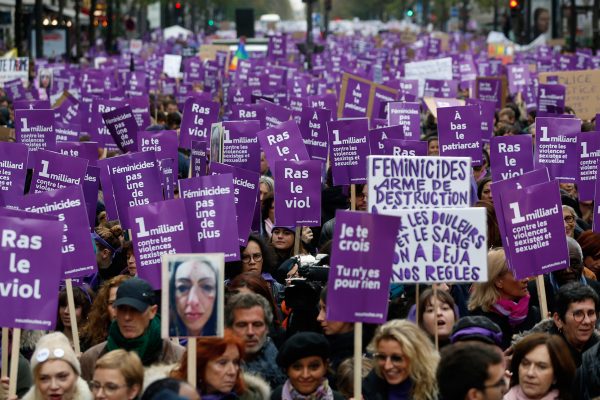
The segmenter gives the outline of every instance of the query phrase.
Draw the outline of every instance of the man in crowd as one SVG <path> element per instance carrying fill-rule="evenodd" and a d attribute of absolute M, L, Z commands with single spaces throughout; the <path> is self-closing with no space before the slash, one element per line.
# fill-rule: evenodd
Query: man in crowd
<path fill-rule="evenodd" d="M 501 353 L 491 345 L 475 342 L 452 344 L 443 349 L 437 371 L 437 377 L 441 398 L 448 400 L 501 400 L 507 390 L 507 383 L 505 379 L 505 372 L 504 363 Z"/>
<path fill-rule="evenodd" d="M 88 381 L 92 379 L 96 361 L 99 357 L 108 352 L 120 348 L 130 351 L 135 351 L 139 356 L 144 366 L 149 366 L 156 363 L 174 363 L 179 361 L 184 351 L 183 347 L 166 339 L 161 339 L 160 324 L 160 319 L 157 315 L 158 307 L 155 303 L 153 290 L 149 283 L 139 278 L 134 278 L 126 281 L 119 286 L 116 299 L 113 306 L 116 310 L 116 320 L 112 322 L 107 340 L 87 350 L 81 357 L 82 378 Z"/>
<path fill-rule="evenodd" d="M 244 340 L 245 346 L 244 370 L 260 376 L 268 382 L 273 389 L 283 383 L 286 378 L 276 362 L 278 351 L 268 335 L 269 329 L 273 320 L 273 312 L 269 303 L 264 297 L 254 293 L 239 293 L 228 300 L 225 312 L 227 327 L 232 329 L 234 333 Z"/>

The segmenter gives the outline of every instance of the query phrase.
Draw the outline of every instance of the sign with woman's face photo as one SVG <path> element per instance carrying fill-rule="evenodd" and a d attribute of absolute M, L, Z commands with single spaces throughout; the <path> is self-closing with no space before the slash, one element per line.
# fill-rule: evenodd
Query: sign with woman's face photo
<path fill-rule="evenodd" d="M 179 254 L 163 255 L 162 260 L 162 337 L 188 337 L 223 336 L 224 286 L 224 253 L 206 253 L 204 254 Z"/>

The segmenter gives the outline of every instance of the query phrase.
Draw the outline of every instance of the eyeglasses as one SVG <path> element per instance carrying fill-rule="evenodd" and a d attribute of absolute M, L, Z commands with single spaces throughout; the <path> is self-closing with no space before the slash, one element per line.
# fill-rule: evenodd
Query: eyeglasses
<path fill-rule="evenodd" d="M 380 363 L 385 363 L 389 358 L 391 362 L 391 363 L 395 365 L 399 365 L 404 362 L 404 357 L 399 355 L 388 355 L 380 353 L 375 353 L 373 356 L 376 361 Z"/>
<path fill-rule="evenodd" d="M 484 389 L 488 389 L 497 388 L 506 389 L 507 383 L 503 376 L 499 381 L 493 384 L 483 386 Z"/>
<path fill-rule="evenodd" d="M 573 318 L 577 323 L 582 322 L 585 318 L 586 314 L 590 320 L 594 320 L 597 319 L 597 312 L 594 310 L 588 310 L 587 313 L 583 310 L 577 310 L 572 313 Z"/>
<path fill-rule="evenodd" d="M 262 261 L 263 257 L 261 253 L 257 253 L 255 254 L 251 254 L 243 255 L 241 258 L 242 262 L 247 264 L 248 263 L 252 260 L 255 262 L 259 262 Z"/>
<path fill-rule="evenodd" d="M 569 223 L 574 223 L 575 219 L 573 216 L 565 216 L 564 218 L 564 222 Z"/>
<path fill-rule="evenodd" d="M 113 383 L 109 382 L 104 384 L 94 381 L 90 381 L 89 384 L 90 390 L 95 394 L 99 392 L 101 388 L 105 394 L 110 396 L 120 389 L 128 387 L 127 385 L 120 385 Z"/>

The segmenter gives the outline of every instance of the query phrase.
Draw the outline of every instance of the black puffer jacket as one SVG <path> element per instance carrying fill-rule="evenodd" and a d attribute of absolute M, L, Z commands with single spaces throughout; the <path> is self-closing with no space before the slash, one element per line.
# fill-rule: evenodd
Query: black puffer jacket
<path fill-rule="evenodd" d="M 575 399 L 588 400 L 600 396 L 600 343 L 598 343 L 583 353 L 582 360 L 582 364 L 577 370 L 574 387 Z"/>

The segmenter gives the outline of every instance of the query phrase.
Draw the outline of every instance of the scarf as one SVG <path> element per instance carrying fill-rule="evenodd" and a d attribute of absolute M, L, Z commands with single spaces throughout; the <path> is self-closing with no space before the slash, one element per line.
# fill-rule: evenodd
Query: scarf
<path fill-rule="evenodd" d="M 159 359 L 162 349 L 162 343 L 160 327 L 160 319 L 157 315 L 151 320 L 147 330 L 139 338 L 129 339 L 123 337 L 116 321 L 113 321 L 110 326 L 106 349 L 110 351 L 122 348 L 128 351 L 134 351 L 140 356 L 143 366 L 149 366 Z"/>
<path fill-rule="evenodd" d="M 308 395 L 303 395 L 298 392 L 292 385 L 289 379 L 287 379 L 282 389 L 282 400 L 333 400 L 334 398 L 332 389 L 329 387 L 327 379 L 324 379 L 320 386 L 312 393 Z"/>
<path fill-rule="evenodd" d="M 514 301 L 502 298 L 496 301 L 496 303 L 492 305 L 492 310 L 501 315 L 508 317 L 508 321 L 511 326 L 514 327 L 518 325 L 524 321 L 527 316 L 529 307 L 529 303 L 530 295 L 522 297 L 516 304 Z"/>
<path fill-rule="evenodd" d="M 512 387 L 506 395 L 505 394 L 504 400 L 530 400 L 521 389 L 520 384 Z M 555 400 L 560 398 L 558 389 L 552 389 L 541 398 L 538 400 Z"/>

